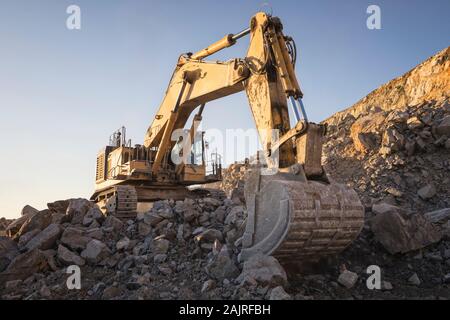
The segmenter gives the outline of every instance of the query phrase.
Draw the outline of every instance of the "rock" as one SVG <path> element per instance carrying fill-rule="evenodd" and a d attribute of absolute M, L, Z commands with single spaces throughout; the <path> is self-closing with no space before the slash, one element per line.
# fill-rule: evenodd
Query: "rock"
<path fill-rule="evenodd" d="M 8 266 L 11 262 L 19 253 L 16 242 L 14 241 L 9 238 L 4 237 L 0 237 L 0 272 L 3 272 Z"/>
<path fill-rule="evenodd" d="M 55 250 L 51 249 L 50 250 L 46 250 L 42 252 L 46 258 L 50 269 L 53 271 L 57 271 L 59 269 L 56 264 L 55 257 L 57 253 Z"/>
<path fill-rule="evenodd" d="M 151 233 L 152 229 L 152 227 L 151 226 L 144 222 L 139 222 L 138 225 L 138 230 L 139 236 L 144 237 L 145 237 Z"/>
<path fill-rule="evenodd" d="M 216 240 L 223 241 L 223 236 L 221 232 L 219 230 L 215 229 L 207 229 L 195 237 L 195 240 L 198 242 L 208 242 L 212 243 Z"/>
<path fill-rule="evenodd" d="M 23 281 L 21 280 L 10 280 L 12 281 L 7 281 L 5 284 L 5 290 L 9 292 L 10 291 L 12 291 L 16 289 L 20 286 L 22 285 Z"/>
<path fill-rule="evenodd" d="M 38 249 L 35 249 L 16 256 L 4 272 L 0 276 L 0 281 L 17 280 L 17 279 L 24 280 L 34 274 L 45 271 L 48 267 L 47 259 L 46 258 L 42 251 Z"/>
<path fill-rule="evenodd" d="M 41 297 L 46 298 L 50 298 L 52 294 L 51 295 L 51 290 L 45 285 L 44 285 L 40 288 L 39 292 L 41 296 Z"/>
<path fill-rule="evenodd" d="M 94 228 L 86 230 L 86 231 L 84 234 L 85 237 L 87 241 L 86 240 L 86 245 L 93 237 L 93 239 L 102 240 L 104 236 L 104 235 L 103 231 L 99 228 L 98 227 L 94 227 Z"/>
<path fill-rule="evenodd" d="M 356 150 L 364 154 L 376 149 L 380 146 L 381 142 L 381 138 L 379 130 L 380 125 L 382 124 L 385 118 L 381 111 L 372 115 L 360 118 L 351 126 L 350 131 L 350 136 L 353 140 L 354 146 Z"/>
<path fill-rule="evenodd" d="M 21 217 L 17 219 L 12 222 L 6 227 L 5 232 L 8 237 L 14 237 L 23 225 L 30 217 L 31 216 L 21 216 Z"/>
<path fill-rule="evenodd" d="M 190 207 L 187 207 L 183 212 L 183 218 L 185 222 L 192 222 L 199 214 L 194 208 Z"/>
<path fill-rule="evenodd" d="M 92 207 L 94 208 L 90 208 L 85 215 L 83 219 L 82 224 L 85 226 L 89 226 L 95 221 L 97 221 L 99 224 L 103 218 L 103 214 L 102 213 L 98 207 Z"/>
<path fill-rule="evenodd" d="M 372 212 L 375 214 L 382 214 L 390 212 L 394 212 L 399 210 L 399 208 L 395 206 L 391 205 L 387 203 L 381 202 L 383 203 L 380 203 L 372 205 Z"/>
<path fill-rule="evenodd" d="M 424 125 L 422 121 L 417 116 L 413 116 L 407 120 L 407 124 L 409 129 L 414 131 L 415 130 L 422 128 Z"/>
<path fill-rule="evenodd" d="M 416 273 L 414 273 L 408 280 L 409 283 L 413 285 L 418 286 L 421 284 L 421 280 L 420 279 Z"/>
<path fill-rule="evenodd" d="M 244 262 L 242 272 L 239 276 L 237 280 L 242 283 L 243 282 L 250 278 L 255 280 L 259 283 L 264 286 L 276 287 L 277 286 L 283 286 L 287 285 L 287 276 L 285 271 L 279 263 L 274 257 L 259 254 L 252 257 L 248 260 Z"/>
<path fill-rule="evenodd" d="M 338 283 L 349 289 L 353 288 L 356 283 L 358 279 L 358 275 L 355 273 L 348 270 L 344 270 L 340 275 L 338 278 Z"/>
<path fill-rule="evenodd" d="M 154 256 L 154 262 L 155 264 L 159 264 L 165 262 L 167 258 L 167 255 L 165 254 L 158 254 Z"/>
<path fill-rule="evenodd" d="M 116 248 L 118 251 L 122 250 L 126 250 L 130 244 L 130 239 L 126 237 L 120 240 L 116 243 Z"/>
<path fill-rule="evenodd" d="M 42 210 L 44 211 L 39 211 L 39 212 L 30 216 L 27 216 L 28 218 L 21 227 L 19 231 L 15 234 L 15 239 L 17 239 L 22 235 L 26 233 L 35 229 L 42 230 L 43 230 L 49 226 L 52 221 L 52 213 L 48 210 Z"/>
<path fill-rule="evenodd" d="M 426 213 L 424 215 L 427 219 L 433 223 L 436 223 L 441 224 L 449 220 L 450 220 L 450 208 L 446 208 L 446 209 L 439 210 Z"/>
<path fill-rule="evenodd" d="M 273 288 L 270 293 L 269 300 L 292 300 L 292 297 L 287 293 L 285 291 L 282 286 L 278 286 L 274 288 Z"/>
<path fill-rule="evenodd" d="M 230 255 L 226 246 L 223 246 L 219 253 L 213 257 L 208 263 L 206 267 L 206 272 L 213 278 L 217 280 L 222 281 L 225 279 L 230 279 L 234 278 L 239 275 L 239 270 L 232 259 L 231 259 Z"/>
<path fill-rule="evenodd" d="M 62 232 L 61 226 L 57 224 L 51 224 L 28 242 L 24 247 L 29 251 L 36 249 L 45 250 L 53 248 L 56 242 L 59 238 Z"/>
<path fill-rule="evenodd" d="M 32 239 L 38 234 L 42 231 L 38 229 L 34 229 L 24 234 L 19 238 L 18 245 L 21 249 L 22 248 Z"/>
<path fill-rule="evenodd" d="M 449 150 L 450 148 L 450 138 L 446 140 L 444 145 L 447 150 Z"/>
<path fill-rule="evenodd" d="M 433 225 L 421 215 L 418 214 L 410 216 L 396 212 L 386 212 L 375 216 L 371 221 L 371 229 L 375 236 L 376 240 L 380 242 L 390 254 L 403 253 L 420 249 L 434 243 L 439 242 L 442 237 L 442 235 L 438 228 Z"/>
<path fill-rule="evenodd" d="M 386 291 L 388 291 L 393 290 L 393 287 L 391 283 L 387 281 L 381 281 L 381 290 Z"/>
<path fill-rule="evenodd" d="M 93 205 L 89 200 L 83 199 L 70 199 L 69 202 L 66 212 L 66 215 L 71 219 L 71 223 L 74 224 L 82 224 L 85 215 L 93 206 Z"/>
<path fill-rule="evenodd" d="M 102 299 L 107 300 L 115 298 L 121 295 L 122 290 L 115 286 L 110 286 L 104 290 L 102 295 Z"/>
<path fill-rule="evenodd" d="M 153 243 L 152 249 L 153 253 L 158 254 L 166 254 L 168 251 L 170 244 L 171 243 L 167 240 L 162 238 L 158 239 L 156 239 Z"/>
<path fill-rule="evenodd" d="M 436 194 L 436 189 L 434 186 L 429 184 L 425 186 L 418 191 L 418 194 L 421 199 L 426 200 L 433 198 Z"/>
<path fill-rule="evenodd" d="M 446 115 L 436 127 L 436 133 L 440 135 L 443 135 L 450 136 L 450 115 Z"/>
<path fill-rule="evenodd" d="M 202 286 L 201 293 L 205 293 L 209 291 L 210 291 L 216 287 L 216 283 L 215 281 L 210 279 L 210 280 L 205 281 Z"/>
<path fill-rule="evenodd" d="M 153 212 L 149 212 L 144 215 L 144 222 L 149 225 L 149 226 L 154 227 L 164 220 L 164 218 L 157 213 Z"/>
<path fill-rule="evenodd" d="M 49 210 L 53 213 L 62 213 L 66 214 L 67 209 L 69 205 L 70 200 L 60 200 L 52 203 L 48 203 L 47 206 Z"/>
<path fill-rule="evenodd" d="M 77 254 L 71 251 L 62 245 L 58 246 L 57 256 L 59 261 L 65 265 L 69 266 L 72 265 L 76 265 L 81 266 L 85 265 L 85 260 L 82 258 Z"/>
<path fill-rule="evenodd" d="M 388 188 L 387 187 L 386 192 L 394 196 L 395 197 L 402 197 L 403 195 L 403 193 L 399 190 L 396 188 Z"/>
<path fill-rule="evenodd" d="M 204 204 L 210 207 L 218 207 L 223 203 L 219 200 L 214 198 L 208 197 L 207 198 L 203 198 L 202 200 Z"/>
<path fill-rule="evenodd" d="M 92 240 L 90 237 L 85 236 L 83 231 L 79 229 L 73 227 L 69 227 L 64 230 L 64 231 L 61 237 L 61 243 L 69 247 L 70 249 L 75 250 L 84 250 L 89 242 Z"/>
<path fill-rule="evenodd" d="M 35 214 L 39 212 L 40 211 L 31 206 L 27 205 L 22 209 L 21 214 L 21 216 L 30 216 Z"/>
<path fill-rule="evenodd" d="M 158 266 L 158 270 L 159 270 L 161 274 L 168 276 L 172 274 L 172 269 L 170 267 L 164 266 Z"/>
<path fill-rule="evenodd" d="M 443 279 L 443 283 L 448 284 L 450 284 L 450 273 L 449 273 L 445 275 Z"/>
<path fill-rule="evenodd" d="M 114 232 L 120 232 L 122 229 L 124 225 L 122 221 L 115 217 L 111 215 L 104 220 L 103 227 L 107 228 L 111 228 Z"/>
<path fill-rule="evenodd" d="M 81 256 L 83 258 L 89 263 L 93 264 L 97 264 L 98 263 L 109 256 L 111 253 L 108 247 L 102 242 L 98 240 L 94 239 L 92 239 L 87 245 L 85 250 L 82 251 Z"/>

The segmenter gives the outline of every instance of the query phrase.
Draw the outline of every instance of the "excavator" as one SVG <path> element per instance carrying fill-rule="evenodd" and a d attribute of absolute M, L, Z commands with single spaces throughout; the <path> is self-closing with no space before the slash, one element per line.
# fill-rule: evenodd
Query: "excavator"
<path fill-rule="evenodd" d="M 256 254 L 273 255 L 281 261 L 314 260 L 341 252 L 359 235 L 364 222 L 364 209 L 356 192 L 344 185 L 333 182 L 327 175 L 321 162 L 322 154 L 322 140 L 326 132 L 326 126 L 309 122 L 302 99 L 303 95 L 295 71 L 297 51 L 294 39 L 283 34 L 283 26 L 279 18 L 260 12 L 252 17 L 248 28 L 236 34 L 230 34 L 199 52 L 182 54 L 179 58 L 163 100 L 145 136 L 143 145 L 131 146 L 131 142 L 126 140 L 125 128 L 111 135 L 110 143 L 97 155 L 96 188 L 92 198 L 105 213 L 126 219 L 135 216 L 140 205 L 163 199 L 184 199 L 194 192 L 187 187 L 220 181 L 222 177 L 221 163 L 212 163 L 213 170 L 207 173 L 205 158 L 205 144 L 203 136 L 194 151 L 179 146 L 184 143 L 193 143 L 206 103 L 227 96 L 245 91 L 261 141 L 263 164 L 251 167 L 247 174 L 244 192 L 248 214 L 242 244 L 240 259 L 244 261 Z M 226 61 L 205 61 L 207 57 L 235 44 L 248 34 L 250 38 L 247 56 Z M 194 158 L 198 161 L 176 161 L 174 155 L 185 158 Z M 174 133 L 182 129 L 187 135 L 174 137 Z M 295 119 L 295 125 L 291 125 L 291 114 Z M 191 126 L 187 123 L 192 114 L 193 118 Z"/>

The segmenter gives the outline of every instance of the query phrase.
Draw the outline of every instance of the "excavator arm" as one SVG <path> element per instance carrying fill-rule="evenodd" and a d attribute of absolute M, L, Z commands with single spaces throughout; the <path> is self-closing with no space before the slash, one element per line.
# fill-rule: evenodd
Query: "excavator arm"
<path fill-rule="evenodd" d="M 205 177 L 195 172 L 196 168 L 185 164 L 175 164 L 170 155 L 180 141 L 172 139 L 176 129 L 184 129 L 192 113 L 200 106 L 190 130 L 190 144 L 196 128 L 195 122 L 201 120 L 204 107 L 210 101 L 246 90 L 247 97 L 263 148 L 265 164 L 252 167 L 248 172 L 245 185 L 245 196 L 248 215 L 242 242 L 241 260 L 245 260 L 257 253 L 273 255 L 284 262 L 318 259 L 324 256 L 339 253 L 357 237 L 363 225 L 364 209 L 355 191 L 334 182 L 328 178 L 321 164 L 322 140 L 326 127 L 308 122 L 302 101 L 303 95 L 294 71 L 296 58 L 295 45 L 291 39 L 283 34 L 283 27 L 279 19 L 259 12 L 251 20 L 249 28 L 235 35 L 230 34 L 212 45 L 196 53 L 182 55 L 179 59 L 162 103 L 145 136 L 143 148 L 115 148 L 107 158 L 104 152 L 98 159 L 98 182 L 102 181 L 104 168 L 109 168 L 105 159 L 119 159 L 124 152 L 132 152 L 146 155 L 134 157 L 127 167 L 135 167 L 135 173 L 139 173 L 133 181 L 133 173 L 124 176 L 113 189 L 102 189 L 93 196 L 98 201 L 104 201 L 111 211 L 120 210 L 128 214 L 136 209 L 136 202 L 147 201 L 161 196 L 170 197 L 169 191 L 180 184 L 194 184 L 197 178 L 205 183 Z M 225 62 L 208 62 L 203 59 L 221 50 L 235 44 L 237 40 L 250 34 L 250 44 L 246 57 Z M 292 108 L 295 125 L 291 127 L 289 104 Z M 186 179 L 186 171 L 194 178 Z"/>
<path fill-rule="evenodd" d="M 304 110 L 299 111 L 298 104 L 303 95 L 298 84 L 291 55 L 288 53 L 286 40 L 290 38 L 284 36 L 281 22 L 276 18 L 270 17 L 263 13 L 259 13 L 251 19 L 250 28 L 236 35 L 227 35 L 221 40 L 197 53 L 181 56 L 171 80 L 164 99 L 145 137 L 144 144 L 147 148 L 158 148 L 152 167 L 153 174 L 157 174 L 175 143 L 172 139 L 172 135 L 175 130 L 184 128 L 191 114 L 197 107 L 214 100 L 245 90 L 254 119 L 262 141 L 265 155 L 271 155 L 274 151 L 278 152 L 280 168 L 284 168 L 294 165 L 300 156 L 296 154 L 292 138 L 306 133 L 308 125 Z M 250 44 L 247 55 L 244 59 L 234 59 L 227 62 L 208 62 L 203 59 L 220 50 L 233 45 L 240 37 L 250 33 Z M 304 121 L 291 130 L 288 107 L 288 100 L 292 103 L 297 123 L 302 112 Z M 274 136 L 270 133 L 277 129 L 280 139 L 272 141 Z M 313 174 L 321 176 L 321 166 Z M 318 154 L 322 148 L 316 148 Z"/>

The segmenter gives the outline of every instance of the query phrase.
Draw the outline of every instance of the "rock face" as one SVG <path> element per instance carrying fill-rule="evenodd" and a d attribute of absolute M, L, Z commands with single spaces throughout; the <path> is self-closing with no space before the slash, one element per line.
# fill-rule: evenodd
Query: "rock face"
<path fill-rule="evenodd" d="M 383 111 L 400 110 L 411 105 L 416 105 L 426 101 L 447 99 L 449 94 L 450 80 L 448 76 L 448 71 L 450 67 L 450 47 L 443 50 L 422 63 L 406 74 L 391 81 L 375 90 L 353 106 L 341 112 L 337 113 L 325 121 L 331 125 L 343 121 L 349 115 L 356 117 L 372 111 L 374 106 Z"/>
<path fill-rule="evenodd" d="M 371 221 L 372 230 L 376 238 L 391 254 L 404 253 L 415 250 L 420 249 L 437 242 L 441 240 L 442 235 L 439 230 L 421 215 L 417 214 L 415 215 L 407 216 L 396 211 L 377 214 Z"/>
<path fill-rule="evenodd" d="M 418 213 L 450 207 L 450 178 L 448 174 L 450 167 L 450 151 L 446 146 L 450 136 L 445 134 L 450 112 L 449 91 L 442 89 L 449 86 L 450 48 L 447 48 L 406 74 L 382 86 L 348 109 L 338 113 L 323 122 L 328 125 L 328 131 L 324 146 L 324 165 L 329 175 L 339 182 L 347 183 L 358 192 L 366 206 L 370 206 L 374 203 L 384 201 Z"/>

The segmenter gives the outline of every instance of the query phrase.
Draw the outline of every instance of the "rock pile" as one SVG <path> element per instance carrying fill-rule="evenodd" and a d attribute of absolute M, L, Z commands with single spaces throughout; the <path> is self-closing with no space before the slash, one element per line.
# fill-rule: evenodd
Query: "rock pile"
<path fill-rule="evenodd" d="M 342 122 L 330 125 L 328 137 L 324 147 L 325 164 L 328 171 L 334 179 L 346 183 L 357 190 L 362 197 L 363 203 L 369 206 L 381 201 L 396 205 L 416 211 L 445 208 L 450 207 L 450 140 L 450 102 L 446 100 L 421 103 L 415 106 L 409 106 L 399 110 L 385 111 L 376 109 L 371 113 L 361 115 L 357 118 L 349 114 Z"/>
<path fill-rule="evenodd" d="M 62 298 L 85 299 L 197 299 L 201 298 L 238 299 L 256 299 L 286 297 L 279 286 L 287 284 L 284 271 L 275 258 L 259 257 L 242 264 L 237 261 L 246 213 L 245 208 L 227 199 L 204 198 L 195 200 L 155 202 L 151 211 L 139 214 L 134 220 L 122 221 L 111 216 L 105 217 L 94 204 L 84 199 L 72 199 L 48 204 L 48 209 L 40 211 L 29 208 L 23 211 L 23 215 L 5 228 L 9 237 L 0 237 L 0 291 L 2 299 L 58 299 Z M 68 267 L 73 265 L 80 266 L 82 289 L 70 290 L 66 283 L 69 276 L 66 272 Z M 265 265 L 263 270 L 254 269 L 254 265 Z M 275 286 L 278 290 L 270 295 Z"/>

